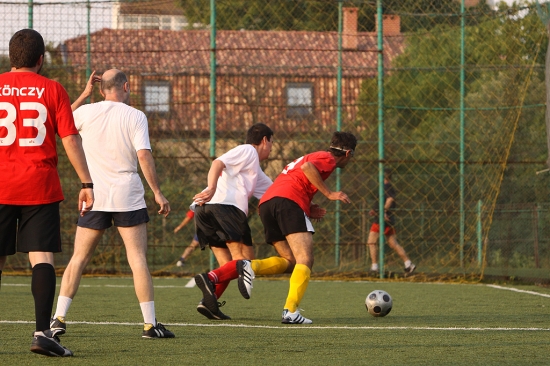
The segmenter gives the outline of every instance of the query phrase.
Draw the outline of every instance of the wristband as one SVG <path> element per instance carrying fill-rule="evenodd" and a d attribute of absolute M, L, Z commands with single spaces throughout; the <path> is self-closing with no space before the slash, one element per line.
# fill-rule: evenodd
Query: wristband
<path fill-rule="evenodd" d="M 93 183 L 82 183 L 81 189 L 82 187 L 82 189 L 86 189 L 88 188 L 93 189 Z"/>

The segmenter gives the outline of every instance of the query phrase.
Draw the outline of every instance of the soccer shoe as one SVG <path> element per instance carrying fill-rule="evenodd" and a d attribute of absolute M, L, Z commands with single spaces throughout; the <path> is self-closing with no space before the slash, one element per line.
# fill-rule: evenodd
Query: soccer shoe
<path fill-rule="evenodd" d="M 179 267 L 183 267 L 185 263 L 185 259 L 182 257 L 177 261 L 176 265 Z"/>
<path fill-rule="evenodd" d="M 33 339 L 30 350 L 35 353 L 41 354 L 46 356 L 61 357 L 66 357 L 73 356 L 73 352 L 60 344 L 59 338 L 53 335 L 51 330 L 46 330 L 42 331 L 36 331 L 33 335 Z"/>
<path fill-rule="evenodd" d="M 143 338 L 174 338 L 175 336 L 172 332 L 166 329 L 162 323 L 157 322 L 157 326 L 153 326 L 153 324 L 144 324 L 144 329 L 142 335 Z"/>
<path fill-rule="evenodd" d="M 195 276 L 195 282 L 198 288 L 202 291 L 203 295 L 202 304 L 213 314 L 218 314 L 219 310 L 217 299 L 215 294 L 215 290 L 214 285 L 209 279 L 207 274 L 203 273 Z"/>
<path fill-rule="evenodd" d="M 55 318 L 51 318 L 50 327 L 53 336 L 57 336 L 62 335 L 66 333 L 66 325 L 65 320 L 63 317 L 59 316 Z"/>
<path fill-rule="evenodd" d="M 213 313 L 204 305 L 202 301 L 198 303 L 197 310 L 197 311 L 209 319 L 214 320 L 231 320 L 231 317 L 228 316 L 223 313 L 218 309 L 218 313 Z M 218 307 L 220 307 L 224 306 L 226 302 L 224 300 L 222 303 L 218 302 Z"/>
<path fill-rule="evenodd" d="M 312 320 L 306 318 L 301 315 L 298 309 L 293 313 L 289 312 L 287 308 L 283 310 L 282 319 L 282 323 L 285 324 L 312 324 Z"/>
<path fill-rule="evenodd" d="M 416 265 L 411 263 L 411 265 L 410 266 L 405 268 L 404 270 L 405 274 L 405 276 L 411 275 L 415 270 L 416 269 Z"/>
<path fill-rule="evenodd" d="M 253 287 L 252 283 L 255 277 L 254 272 L 251 267 L 251 262 L 248 260 L 239 260 L 237 263 L 237 271 L 239 276 L 238 279 L 238 288 L 242 296 L 246 299 L 250 299 L 251 291 Z"/>

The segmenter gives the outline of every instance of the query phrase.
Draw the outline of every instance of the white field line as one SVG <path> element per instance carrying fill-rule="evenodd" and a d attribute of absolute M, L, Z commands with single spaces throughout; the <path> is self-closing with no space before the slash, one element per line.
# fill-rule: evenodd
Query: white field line
<path fill-rule="evenodd" d="M 485 286 L 497 289 L 506 290 L 515 292 L 528 294 L 533 295 L 550 298 L 550 294 L 546 294 L 540 293 L 533 291 L 523 290 L 515 288 L 507 287 L 496 285 L 489 285 L 491 284 Z"/>
<path fill-rule="evenodd" d="M 337 329 L 352 330 L 429 330 L 452 331 L 550 331 L 550 328 L 514 328 L 500 327 L 496 328 L 478 327 L 399 327 L 384 327 L 362 326 L 358 327 L 346 326 L 314 326 L 310 325 L 304 326 L 295 325 L 291 326 L 274 326 L 220 323 L 222 324 L 204 324 L 182 323 L 162 323 L 165 325 L 187 327 L 217 327 L 240 328 L 280 329 L 288 330 L 290 328 L 310 329 L 315 330 Z M 140 326 L 144 323 L 116 322 L 100 322 L 78 321 L 67 321 L 67 324 L 102 325 Z M 14 321 L 0 320 L 0 324 L 35 324 L 35 321 L 28 321 L 18 320 Z"/>

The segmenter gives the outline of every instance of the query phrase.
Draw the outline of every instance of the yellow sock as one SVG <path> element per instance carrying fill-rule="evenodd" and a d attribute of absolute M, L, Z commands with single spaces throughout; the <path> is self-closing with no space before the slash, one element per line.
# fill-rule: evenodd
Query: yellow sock
<path fill-rule="evenodd" d="M 251 265 L 253 270 L 256 275 L 264 275 L 281 274 L 285 272 L 288 267 L 289 263 L 287 260 L 281 257 L 271 257 L 266 259 L 256 260 L 252 260 Z"/>
<path fill-rule="evenodd" d="M 306 265 L 300 264 L 296 264 L 294 269 L 290 278 L 290 285 L 287 299 L 284 308 L 291 312 L 295 312 L 299 305 L 308 286 L 311 271 Z"/>

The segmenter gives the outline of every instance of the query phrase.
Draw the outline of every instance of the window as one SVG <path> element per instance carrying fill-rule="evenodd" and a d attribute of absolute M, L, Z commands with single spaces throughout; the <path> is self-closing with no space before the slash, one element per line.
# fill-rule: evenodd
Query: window
<path fill-rule="evenodd" d="M 313 112 L 313 83 L 289 83 L 286 90 L 287 100 L 287 117 L 291 118 L 294 117 L 300 117 L 302 118 L 312 116 Z"/>
<path fill-rule="evenodd" d="M 117 24 L 116 22 L 115 28 L 122 29 L 150 29 L 173 30 L 178 31 L 184 29 L 188 24 L 186 19 L 184 16 L 170 15 L 165 16 L 149 15 L 118 15 Z"/>
<path fill-rule="evenodd" d="M 152 82 L 147 80 L 144 87 L 145 109 L 146 112 L 166 113 L 170 111 L 170 85 L 168 81 L 158 81 Z"/>

